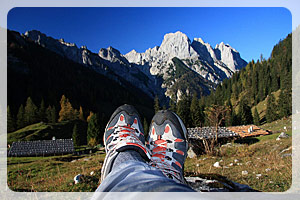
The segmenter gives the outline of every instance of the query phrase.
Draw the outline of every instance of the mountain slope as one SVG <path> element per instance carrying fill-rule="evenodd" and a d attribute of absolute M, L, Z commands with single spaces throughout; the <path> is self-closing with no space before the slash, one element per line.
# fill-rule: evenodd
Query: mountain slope
<path fill-rule="evenodd" d="M 91 69 L 123 85 L 123 79 L 142 90 L 146 93 L 149 97 L 154 98 L 155 94 L 164 95 L 160 85 L 155 84 L 160 82 L 158 81 L 152 81 L 159 78 L 154 77 L 150 74 L 145 74 L 140 68 L 135 65 L 131 65 L 126 59 L 119 51 L 111 47 L 104 49 L 100 49 L 98 54 L 94 53 L 90 51 L 84 46 L 78 48 L 75 44 L 66 42 L 62 39 L 57 40 L 42 33 L 33 29 L 32 31 L 27 31 L 23 36 L 24 38 L 28 38 L 41 46 L 75 62 L 83 65 L 90 69 Z"/>
<path fill-rule="evenodd" d="M 142 115 L 151 118 L 153 114 L 152 108 L 153 106 L 152 99 L 142 91 L 121 78 L 117 82 L 104 75 L 97 73 L 93 70 L 71 60 L 65 58 L 60 55 L 42 47 L 22 36 L 16 32 L 8 31 L 8 104 L 15 116 L 20 105 L 24 103 L 29 95 L 37 106 L 43 98 L 46 105 L 55 105 L 57 112 L 60 108 L 59 103 L 60 99 L 63 94 L 69 99 L 74 107 L 78 109 L 81 104 L 86 112 L 89 110 L 102 113 L 107 120 L 112 112 L 119 106 L 126 103 L 135 105 Z M 103 64 L 104 69 L 107 67 Z"/>
<path fill-rule="evenodd" d="M 120 79 L 124 79 L 145 92 L 149 97 L 154 98 L 157 94 L 163 102 L 167 102 L 167 97 L 172 97 L 175 101 L 181 98 L 176 94 L 183 94 L 188 95 L 189 92 L 195 92 L 201 95 L 208 95 L 210 90 L 215 89 L 216 84 L 220 83 L 223 79 L 231 77 L 233 73 L 242 68 L 247 64 L 240 56 L 238 52 L 228 45 L 222 43 L 214 49 L 207 43 L 198 38 L 191 42 L 185 34 L 180 32 L 166 34 L 160 46 L 149 49 L 144 53 L 138 53 L 134 50 L 123 56 L 118 50 L 111 47 L 99 50 L 98 54 L 93 53 L 85 47 L 78 48 L 75 44 L 65 42 L 63 39 L 53 39 L 38 31 L 27 31 L 24 36 L 34 41 L 38 44 L 67 58 L 73 61 L 84 65 L 89 68 L 114 80 L 121 82 Z M 200 84 L 201 88 L 176 79 L 171 76 L 176 69 L 176 63 L 173 62 L 173 58 L 180 59 L 186 67 L 196 72 L 194 75 Z M 175 91 L 179 82 L 181 90 Z"/>
<path fill-rule="evenodd" d="M 251 61 L 247 66 L 236 73 L 229 79 L 224 80 L 222 84 L 218 85 L 216 91 L 204 98 L 203 102 L 208 106 L 212 104 L 227 105 L 232 105 L 232 110 L 235 110 L 237 115 L 239 115 L 240 106 L 242 102 L 247 104 L 248 107 L 252 108 L 252 113 L 247 113 L 250 115 L 254 115 L 254 110 L 256 106 L 260 117 L 260 122 L 264 123 L 267 117 L 268 112 L 272 116 L 273 120 L 280 119 L 284 117 L 287 117 L 292 114 L 292 36 L 290 33 L 284 40 L 280 40 L 280 42 L 273 47 L 271 57 L 267 59 L 262 58 L 261 60 Z M 273 107 L 276 108 L 268 111 L 268 100 L 270 96 L 275 96 L 274 102 L 269 103 L 269 108 Z M 234 123 L 237 125 L 240 123 L 237 118 Z"/>

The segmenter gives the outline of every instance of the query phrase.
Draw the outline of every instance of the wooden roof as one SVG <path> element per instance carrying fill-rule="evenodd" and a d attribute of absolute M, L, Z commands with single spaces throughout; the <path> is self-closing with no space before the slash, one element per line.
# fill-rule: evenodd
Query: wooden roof
<path fill-rule="evenodd" d="M 240 137 L 246 137 L 255 136 L 266 135 L 271 134 L 271 132 L 267 130 L 262 129 L 259 127 L 255 125 L 244 125 L 242 126 L 236 126 L 228 127 L 226 128 L 234 132 L 239 134 Z M 249 130 L 251 126 L 252 126 L 253 131 L 251 132 L 247 131 Z"/>

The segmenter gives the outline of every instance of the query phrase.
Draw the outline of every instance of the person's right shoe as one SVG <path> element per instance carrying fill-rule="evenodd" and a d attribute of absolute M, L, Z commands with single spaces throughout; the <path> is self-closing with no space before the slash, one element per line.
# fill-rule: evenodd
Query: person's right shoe
<path fill-rule="evenodd" d="M 114 162 L 116 158 L 119 153 L 128 150 L 133 150 L 139 153 L 145 161 L 149 161 L 151 157 L 150 152 L 146 147 L 145 144 L 144 132 L 139 115 L 135 108 L 133 106 L 125 104 L 116 109 L 116 110 L 112 115 L 105 129 L 104 138 L 103 137 L 105 147 L 106 155 L 102 168 L 101 173 L 101 182 L 109 174 L 112 168 Z"/>
<path fill-rule="evenodd" d="M 152 157 L 149 164 L 161 170 L 165 176 L 174 180 L 180 183 L 186 183 L 183 174 L 184 163 L 187 156 L 188 143 L 187 140 L 187 130 L 182 121 L 176 114 L 170 111 L 166 110 L 162 110 L 155 114 L 151 122 L 149 130 L 149 136 L 147 144 L 149 148 L 152 153 Z"/>

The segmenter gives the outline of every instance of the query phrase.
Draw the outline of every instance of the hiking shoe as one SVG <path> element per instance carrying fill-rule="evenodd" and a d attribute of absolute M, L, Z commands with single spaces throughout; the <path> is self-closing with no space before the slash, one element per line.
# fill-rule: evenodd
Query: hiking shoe
<path fill-rule="evenodd" d="M 106 155 L 101 172 L 101 182 L 109 174 L 112 168 L 113 163 L 118 153 L 127 150 L 134 150 L 138 152 L 147 162 L 151 159 L 150 152 L 145 145 L 144 131 L 138 113 L 134 107 L 126 104 L 116 109 L 116 110 L 112 115 L 105 129 L 104 138 L 103 137 L 105 147 Z"/>
<path fill-rule="evenodd" d="M 177 182 L 186 184 L 183 174 L 184 163 L 187 156 L 188 143 L 187 140 L 187 130 L 182 121 L 176 114 L 170 111 L 166 110 L 162 110 L 157 113 L 153 118 L 149 130 L 149 137 L 147 145 L 152 153 L 152 158 L 149 164 L 161 170 L 165 176 L 174 180 Z"/>

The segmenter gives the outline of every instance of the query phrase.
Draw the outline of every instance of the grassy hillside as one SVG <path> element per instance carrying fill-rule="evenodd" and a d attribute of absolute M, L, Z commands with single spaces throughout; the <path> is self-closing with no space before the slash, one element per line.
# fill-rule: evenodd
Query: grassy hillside
<path fill-rule="evenodd" d="M 261 119 L 265 119 L 266 112 L 267 108 L 267 101 L 268 97 L 266 98 L 262 101 L 257 104 L 257 105 L 251 108 L 253 114 L 255 109 L 256 107 L 259 114 L 260 118 Z M 280 93 L 280 90 L 279 90 L 275 92 L 272 92 L 272 93 L 274 96 L 276 101 L 278 101 Z"/>
<path fill-rule="evenodd" d="M 281 132 L 287 127 L 287 132 L 291 137 L 292 130 L 291 117 L 289 118 L 276 121 L 262 126 L 262 128 L 271 130 L 274 134 L 265 136 L 244 139 L 235 141 L 235 142 L 220 148 L 217 156 L 211 156 L 203 155 L 197 158 L 192 159 L 188 158 L 185 164 L 185 173 L 194 176 L 219 178 L 219 179 L 223 180 L 223 176 L 230 180 L 243 184 L 248 185 L 254 189 L 259 191 L 270 192 L 282 192 L 287 190 L 291 187 L 292 175 L 292 160 L 291 156 L 292 148 L 292 137 L 278 141 L 275 140 Z M 215 162 L 220 162 L 220 169 L 213 166 Z M 243 175 L 241 171 L 247 171 L 248 175 Z"/>
<path fill-rule="evenodd" d="M 78 120 L 74 121 L 65 121 L 57 123 L 44 123 L 42 122 L 34 124 L 28 126 L 11 133 L 7 133 L 7 143 L 10 144 L 15 141 L 19 141 L 40 140 L 51 140 L 54 135 L 57 139 L 63 139 L 72 138 L 72 134 L 74 125 L 76 122 L 77 126 L 80 126 L 80 130 L 82 130 L 82 134 L 86 134 L 86 123 L 82 121 Z"/>
<path fill-rule="evenodd" d="M 286 191 L 291 186 L 292 170 L 292 160 L 290 155 L 292 142 L 291 138 L 276 141 L 276 138 L 286 125 L 287 133 L 291 135 L 291 116 L 290 118 L 277 121 L 269 124 L 265 124 L 263 128 L 271 130 L 275 133 L 272 135 L 237 141 L 226 146 L 221 147 L 217 156 L 211 156 L 203 155 L 197 158 L 192 159 L 188 158 L 185 163 L 185 176 L 197 176 L 224 180 L 224 178 L 239 183 L 248 185 L 254 189 L 259 191 L 270 192 L 279 192 Z M 20 158 L 8 157 L 8 186 L 15 191 L 63 191 L 68 192 L 85 191 L 83 192 L 93 191 L 97 188 L 101 174 L 101 169 L 105 155 L 103 149 L 93 154 L 82 156 L 75 156 L 71 155 L 47 157 L 24 157 Z M 73 177 L 79 173 L 84 175 L 83 183 L 74 185 Z M 212 165 L 219 160 L 221 167 L 217 168 Z M 243 175 L 241 171 L 247 171 L 248 175 Z"/>

